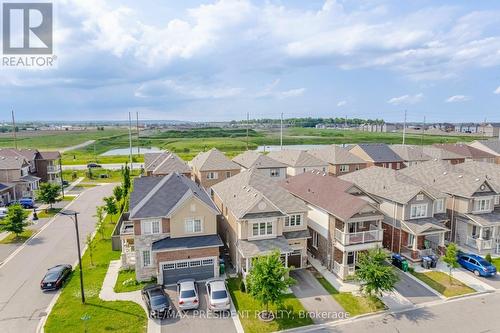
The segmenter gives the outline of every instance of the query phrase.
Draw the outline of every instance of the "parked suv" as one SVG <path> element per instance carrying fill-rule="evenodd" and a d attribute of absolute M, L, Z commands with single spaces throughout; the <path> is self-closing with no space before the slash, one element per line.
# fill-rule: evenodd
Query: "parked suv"
<path fill-rule="evenodd" d="M 487 277 L 496 276 L 497 270 L 495 266 L 480 256 L 473 254 L 466 254 L 462 253 L 458 255 L 458 263 L 464 268 L 468 270 L 473 272 L 477 276 L 482 276 Z"/>
<path fill-rule="evenodd" d="M 27 197 L 25 197 L 18 200 L 19 204 L 24 208 L 34 208 L 35 204 L 35 200 L 33 198 Z"/>

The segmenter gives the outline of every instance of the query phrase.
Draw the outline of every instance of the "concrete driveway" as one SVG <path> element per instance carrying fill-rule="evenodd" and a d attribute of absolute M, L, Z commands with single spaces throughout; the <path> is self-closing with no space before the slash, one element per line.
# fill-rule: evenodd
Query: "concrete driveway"
<path fill-rule="evenodd" d="M 186 332 L 209 333 L 215 332 L 220 333 L 236 333 L 237 331 L 232 320 L 230 312 L 220 313 L 207 312 L 207 300 L 205 287 L 203 283 L 198 283 L 198 288 L 200 300 L 200 305 L 198 310 L 179 311 L 178 306 L 178 295 L 175 287 L 168 287 L 165 289 L 171 300 L 175 308 L 175 313 L 173 317 L 161 321 L 161 328 L 162 332 L 167 333 L 175 332 L 176 333 Z"/>
<path fill-rule="evenodd" d="M 496 276 L 492 277 L 476 277 L 473 272 L 471 272 L 463 268 L 458 268 L 458 270 L 462 271 L 478 280 L 494 288 L 495 289 L 500 290 L 500 276 L 498 273 Z"/>
<path fill-rule="evenodd" d="M 345 311 L 323 287 L 317 280 L 310 271 L 303 269 L 299 270 L 290 271 L 290 276 L 298 282 L 291 287 L 292 290 L 295 295 L 300 301 L 304 307 L 310 314 L 315 324 L 324 323 L 345 317 Z"/>
<path fill-rule="evenodd" d="M 396 285 L 396 289 L 399 293 L 410 301 L 414 304 L 426 303 L 432 301 L 439 300 L 440 298 L 437 294 L 431 291 L 410 277 L 400 270 L 396 268 L 395 271 L 398 275 L 400 279 Z"/>

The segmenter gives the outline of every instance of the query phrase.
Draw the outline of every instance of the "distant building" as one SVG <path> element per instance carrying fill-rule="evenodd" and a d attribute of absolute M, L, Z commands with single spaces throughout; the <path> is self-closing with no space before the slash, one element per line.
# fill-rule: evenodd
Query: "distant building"
<path fill-rule="evenodd" d="M 480 134 L 487 137 L 496 137 L 500 138 L 500 123 L 484 123 L 486 124 L 481 124 L 478 129 L 478 134 Z"/>

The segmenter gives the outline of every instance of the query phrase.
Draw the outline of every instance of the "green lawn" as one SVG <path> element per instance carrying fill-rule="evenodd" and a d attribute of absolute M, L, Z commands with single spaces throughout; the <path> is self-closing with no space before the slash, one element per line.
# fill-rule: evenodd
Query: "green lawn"
<path fill-rule="evenodd" d="M 316 277 L 319 282 L 332 296 L 344 309 L 351 317 L 363 314 L 384 310 L 385 306 L 381 300 L 376 297 L 357 296 L 349 292 L 340 292 L 335 289 L 325 278 L 318 273 L 316 273 Z"/>
<path fill-rule="evenodd" d="M 499 270 L 500 272 L 500 258 L 496 258 L 492 259 L 492 264 L 496 266 L 498 272 Z"/>
<path fill-rule="evenodd" d="M 108 183 L 121 182 L 122 178 L 121 170 L 110 170 L 97 168 L 92 170 L 93 179 L 89 179 L 87 170 L 63 170 L 63 178 L 69 180 L 73 181 L 81 177 L 85 177 L 84 178 L 81 183 Z M 140 174 L 140 169 L 134 169 L 130 173 L 132 178 Z M 108 178 L 101 178 L 101 175 L 106 175 Z"/>
<path fill-rule="evenodd" d="M 240 314 L 240 320 L 244 329 L 245 333 L 260 333 L 273 332 L 312 324 L 312 318 L 305 316 L 300 316 L 299 313 L 305 313 L 305 310 L 299 300 L 293 294 L 289 294 L 285 296 L 282 312 L 277 312 L 277 318 L 271 322 L 263 322 L 258 319 L 257 314 L 263 309 L 261 305 L 248 294 L 239 290 L 241 278 L 230 278 L 228 281 L 228 286 L 235 308 Z M 277 307 L 270 307 L 270 311 L 277 311 Z"/>
<path fill-rule="evenodd" d="M 127 292 L 139 290 L 143 288 L 147 284 L 155 283 L 157 281 L 138 282 L 136 279 L 135 270 L 120 270 L 118 276 L 116 283 L 114 287 L 114 291 L 118 293 L 123 292 Z"/>
<path fill-rule="evenodd" d="M 68 202 L 72 201 L 77 197 L 74 195 L 66 195 L 63 197 L 59 197 L 58 199 L 59 201 Z"/>
<path fill-rule="evenodd" d="M 39 219 L 40 218 L 49 218 L 54 216 L 62 210 L 62 208 L 53 208 L 51 209 L 45 210 L 41 210 L 41 211 L 37 213 Z"/>
<path fill-rule="evenodd" d="M 24 242 L 28 239 L 33 235 L 34 231 L 30 229 L 25 229 L 22 233 L 17 236 L 13 233 L 9 233 L 6 238 L 0 241 L 0 244 L 7 244 L 20 243 Z"/>
<path fill-rule="evenodd" d="M 99 234 L 94 238 L 95 246 L 93 254 L 94 266 L 90 267 L 88 250 L 83 257 L 84 279 L 86 298 L 86 304 L 82 306 L 80 291 L 78 268 L 76 266 L 75 271 L 67 284 L 64 288 L 45 325 L 45 332 L 50 333 L 85 332 L 114 332 L 135 333 L 146 332 L 147 318 L 145 313 L 141 306 L 133 302 L 123 301 L 106 302 L 99 299 L 98 295 L 111 260 L 116 260 L 120 258 L 120 251 L 111 251 L 111 239 L 101 239 Z M 109 222 L 111 217 L 106 217 L 105 234 L 109 236 L 112 232 L 114 225 Z M 85 325 L 81 318 L 89 314 L 90 318 Z M 113 220 L 117 220 L 117 215 Z"/>
<path fill-rule="evenodd" d="M 448 274 L 441 272 L 437 271 L 433 271 L 421 273 L 414 271 L 410 273 L 446 297 L 450 297 L 467 294 L 475 292 L 475 290 L 467 286 L 461 282 L 453 278 L 452 278 L 450 283 L 450 278 Z"/>

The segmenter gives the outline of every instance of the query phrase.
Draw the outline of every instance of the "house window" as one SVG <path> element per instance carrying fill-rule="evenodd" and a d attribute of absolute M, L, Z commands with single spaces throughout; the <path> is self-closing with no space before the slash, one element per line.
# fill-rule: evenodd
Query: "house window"
<path fill-rule="evenodd" d="M 252 226 L 252 236 L 258 237 L 259 236 L 273 235 L 273 223 L 271 222 L 259 222 L 257 223 L 253 223 Z"/>
<path fill-rule="evenodd" d="M 202 220 L 197 218 L 193 218 L 191 219 L 187 219 L 185 222 L 185 229 L 186 233 L 198 233 L 202 232 Z"/>
<path fill-rule="evenodd" d="M 419 194 L 416 196 L 416 200 L 419 201 L 425 200 L 424 199 L 424 195 L 423 194 Z"/>
<path fill-rule="evenodd" d="M 339 171 L 344 173 L 349 171 L 349 165 L 340 165 L 340 167 Z"/>
<path fill-rule="evenodd" d="M 494 205 L 499 205 L 500 203 L 500 196 L 498 195 L 494 197 Z"/>
<path fill-rule="evenodd" d="M 317 249 L 318 247 L 318 233 L 315 231 L 313 231 L 312 238 L 312 246 Z"/>
<path fill-rule="evenodd" d="M 355 169 L 356 171 L 360 170 L 360 166 L 358 165 L 356 165 Z"/>
<path fill-rule="evenodd" d="M 410 218 L 417 218 L 426 217 L 427 215 L 427 204 L 418 204 L 414 205 L 411 205 L 410 216 Z"/>
<path fill-rule="evenodd" d="M 146 251 L 142 251 L 142 257 L 143 267 L 147 267 L 151 266 L 151 252 L 148 250 L 144 250 Z"/>
<path fill-rule="evenodd" d="M 326 168 L 324 166 L 322 169 L 323 172 L 326 172 Z"/>
<path fill-rule="evenodd" d="M 270 169 L 270 176 L 273 177 L 280 177 L 280 169 L 278 168 L 273 168 L 275 169 Z"/>
<path fill-rule="evenodd" d="M 399 162 L 397 163 L 396 164 L 396 168 L 398 171 L 401 167 Z"/>
<path fill-rule="evenodd" d="M 300 226 L 302 223 L 300 214 L 296 214 L 294 215 L 290 215 L 285 217 L 285 226 L 289 227 L 292 226 Z"/>
<path fill-rule="evenodd" d="M 347 265 L 353 265 L 355 262 L 355 252 L 352 251 L 347 253 Z"/>
<path fill-rule="evenodd" d="M 208 172 L 207 175 L 207 179 L 218 179 L 218 173 L 216 172 Z"/>
<path fill-rule="evenodd" d="M 474 201 L 474 211 L 477 212 L 483 212 L 490 211 L 491 199 L 477 199 L 475 200 Z"/>
<path fill-rule="evenodd" d="M 444 199 L 437 199 L 434 204 L 434 212 L 437 213 L 443 213 L 444 211 Z"/>
<path fill-rule="evenodd" d="M 226 178 L 230 178 L 231 176 L 231 171 L 226 171 Z"/>
<path fill-rule="evenodd" d="M 149 234 L 159 234 L 160 232 L 160 220 L 143 220 L 142 223 L 142 234 L 146 235 Z"/>
<path fill-rule="evenodd" d="M 409 247 L 413 247 L 414 240 L 415 236 L 412 234 L 408 234 L 408 239 L 407 246 Z"/>

